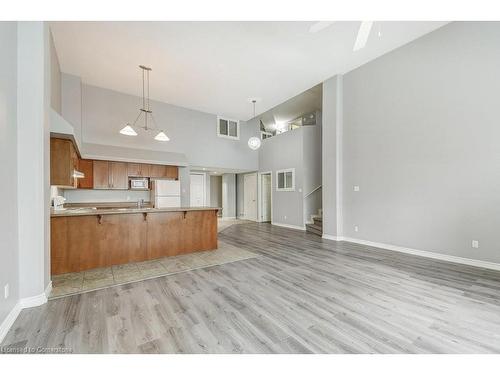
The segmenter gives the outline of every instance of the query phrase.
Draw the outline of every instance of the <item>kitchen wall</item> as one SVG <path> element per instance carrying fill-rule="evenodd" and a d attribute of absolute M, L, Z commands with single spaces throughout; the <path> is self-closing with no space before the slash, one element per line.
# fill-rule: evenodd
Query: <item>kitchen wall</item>
<path fill-rule="evenodd" d="M 498 229 L 500 225 L 500 121 L 499 103 L 500 81 L 500 22 L 454 22 L 371 62 L 345 75 L 343 87 L 344 116 L 343 131 L 343 208 L 344 236 L 381 243 L 493 262 L 500 262 Z M 471 248 L 471 240 L 479 240 L 479 249 Z M 353 192 L 353 185 L 359 185 L 361 191 Z M 354 231 L 354 225 L 359 226 L 359 232 Z"/>
<path fill-rule="evenodd" d="M 0 164 L 3 177 L 8 175 L 12 183 L 0 184 L 0 194 L 4 199 L 0 213 L 0 236 L 2 240 L 0 255 L 0 343 L 8 325 L 2 325 L 9 314 L 16 304 L 19 298 L 19 263 L 18 224 L 17 183 L 17 132 L 17 22 L 0 22 L 0 42 L 4 58 L 0 59 Z M 7 300 L 3 298 L 4 286 L 9 284 L 10 294 Z"/>
<path fill-rule="evenodd" d="M 100 190 L 78 189 L 73 190 L 71 189 L 65 189 L 63 195 L 66 199 L 66 203 L 92 203 L 115 202 L 136 202 L 142 199 L 148 203 L 150 200 L 150 192 L 148 191 L 115 190 Z"/>
<path fill-rule="evenodd" d="M 166 143 L 155 141 L 151 135 L 141 134 L 137 137 L 129 137 L 119 134 L 119 130 L 123 127 L 125 123 L 133 121 L 137 116 L 142 101 L 140 97 L 125 94 L 111 90 L 85 84 L 81 84 L 81 98 L 78 94 L 78 78 L 63 73 L 63 116 L 77 126 L 79 115 L 81 118 L 83 131 L 82 136 L 83 143 L 92 143 L 179 153 L 186 154 L 189 165 L 222 168 L 257 170 L 258 156 L 248 148 L 247 142 L 250 137 L 259 134 L 258 127 L 248 125 L 242 121 L 240 125 L 240 141 L 218 137 L 216 130 L 216 115 L 188 109 L 153 100 L 151 104 L 158 126 L 164 129 L 171 141 Z M 81 101 L 81 115 L 78 110 L 78 101 Z"/>
<path fill-rule="evenodd" d="M 55 49 L 53 37 L 52 32 L 49 35 L 50 61 L 51 61 L 50 68 L 51 89 L 50 98 L 50 102 L 51 106 L 54 110 L 60 114 L 62 114 L 62 105 L 61 82 L 61 73 L 59 61 L 56 49 Z"/>

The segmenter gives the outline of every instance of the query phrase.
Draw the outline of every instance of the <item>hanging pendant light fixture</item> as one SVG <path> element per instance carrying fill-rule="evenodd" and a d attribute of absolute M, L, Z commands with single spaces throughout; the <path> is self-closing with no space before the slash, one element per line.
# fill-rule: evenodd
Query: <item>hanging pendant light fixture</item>
<path fill-rule="evenodd" d="M 248 144 L 249 148 L 255 151 L 256 150 L 260 148 L 261 144 L 261 140 L 257 137 L 251 137 L 250 139 L 249 137 Z M 257 100 L 256 99 L 252 99 L 251 101 L 253 104 L 253 118 L 255 118 L 255 108 Z"/>
<path fill-rule="evenodd" d="M 170 140 L 163 130 L 158 129 L 156 122 L 153 116 L 153 113 L 150 106 L 149 85 L 149 74 L 152 68 L 141 65 L 139 66 L 142 71 L 142 108 L 138 111 L 140 111 L 133 124 L 128 123 L 120 130 L 120 134 L 128 136 L 137 136 L 139 128 L 145 131 L 154 131 L 158 133 L 154 138 L 155 140 L 164 142 Z M 136 126 L 136 125 L 143 115 L 144 119 L 144 126 Z"/>

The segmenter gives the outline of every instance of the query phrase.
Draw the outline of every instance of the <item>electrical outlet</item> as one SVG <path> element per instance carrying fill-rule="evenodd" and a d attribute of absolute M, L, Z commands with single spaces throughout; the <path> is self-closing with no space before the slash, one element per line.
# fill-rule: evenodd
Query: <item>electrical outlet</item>
<path fill-rule="evenodd" d="M 359 231 L 359 227 L 357 226 L 358 225 L 354 226 L 354 231 L 357 232 Z"/>
<path fill-rule="evenodd" d="M 479 248 L 479 241 L 477 240 L 472 240 L 472 248 Z"/>
<path fill-rule="evenodd" d="M 284 217 L 284 220 L 288 219 L 287 218 L 286 214 Z"/>
<path fill-rule="evenodd" d="M 4 287 L 4 299 L 7 299 L 9 297 L 10 291 L 9 284 L 6 284 Z"/>
<path fill-rule="evenodd" d="M 357 185 L 356 184 L 353 188 L 353 189 L 355 192 L 359 192 L 360 191 L 360 187 Z"/>

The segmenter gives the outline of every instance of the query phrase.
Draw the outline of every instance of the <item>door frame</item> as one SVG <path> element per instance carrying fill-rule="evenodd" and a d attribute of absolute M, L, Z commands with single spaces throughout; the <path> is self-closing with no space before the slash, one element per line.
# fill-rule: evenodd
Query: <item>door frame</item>
<path fill-rule="evenodd" d="M 258 218 L 257 222 L 264 222 L 262 216 L 263 209 L 262 204 L 263 206 L 263 201 L 262 196 L 263 198 L 262 189 L 262 176 L 265 175 L 270 175 L 270 186 L 271 192 L 270 196 L 271 214 L 270 222 L 272 222 L 273 214 L 273 203 L 272 205 L 273 199 L 273 172 L 271 171 L 264 171 L 258 173 Z"/>
<path fill-rule="evenodd" d="M 206 198 L 206 175 L 205 173 L 197 172 L 190 172 L 189 177 L 190 175 L 190 206 L 191 204 L 191 175 L 201 175 L 203 178 L 203 206 L 205 206 L 207 205 Z"/>

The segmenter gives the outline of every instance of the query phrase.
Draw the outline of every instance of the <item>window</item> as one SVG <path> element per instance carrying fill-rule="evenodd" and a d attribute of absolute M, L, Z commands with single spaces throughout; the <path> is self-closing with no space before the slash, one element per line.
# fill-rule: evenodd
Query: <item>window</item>
<path fill-rule="evenodd" d="M 276 172 L 277 176 L 277 191 L 295 191 L 295 169 L 291 168 L 293 169 L 280 170 Z"/>
<path fill-rule="evenodd" d="M 239 140 L 239 121 L 221 117 L 217 117 L 217 136 L 222 137 L 229 138 Z"/>
<path fill-rule="evenodd" d="M 261 140 L 262 140 L 272 137 L 273 135 L 272 133 L 264 131 L 261 131 Z"/>

